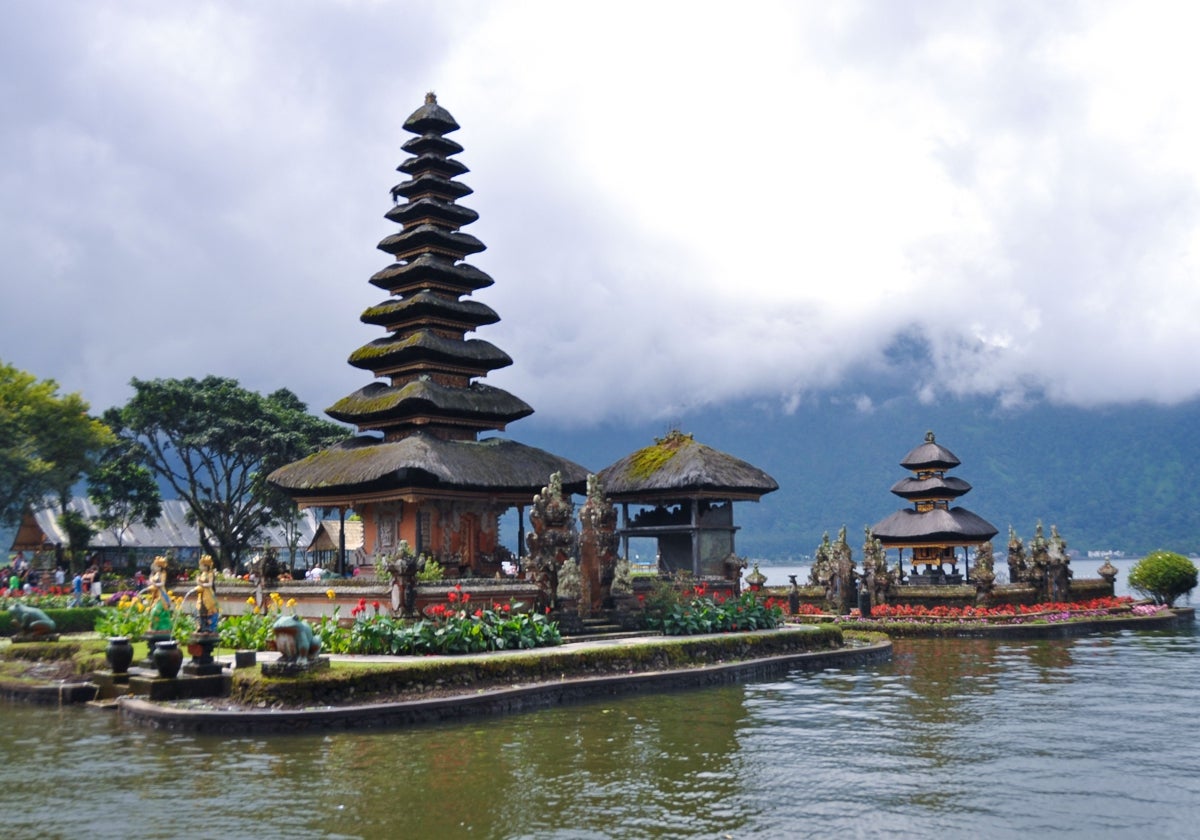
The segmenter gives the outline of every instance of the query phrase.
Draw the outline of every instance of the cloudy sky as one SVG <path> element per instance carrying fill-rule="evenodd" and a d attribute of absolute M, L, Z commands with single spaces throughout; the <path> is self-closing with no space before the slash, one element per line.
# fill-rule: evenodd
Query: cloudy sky
<path fill-rule="evenodd" d="M 85 2 L 11 3 L 0 31 L 0 273 L 0 359 L 82 393 L 98 409 L 127 400 L 130 378 L 230 375 L 257 391 L 288 387 L 317 410 L 369 382 L 345 357 L 382 333 L 357 318 L 383 296 L 366 279 L 389 262 L 374 246 L 395 227 L 385 220 L 407 117 L 431 89 L 458 121 L 477 222 L 468 229 L 489 247 L 470 261 L 497 280 L 479 295 L 504 321 L 479 331 L 517 361 L 488 379 L 532 403 L 542 419 L 574 426 L 602 419 L 677 417 L 704 405 L 747 397 L 785 411 L 842 389 L 860 389 L 863 407 L 878 398 L 865 383 L 896 381 L 925 398 L 978 393 L 1015 405 L 1034 398 L 1084 406 L 1146 399 L 1170 404 L 1200 393 L 1200 105 L 1194 4 L 1139 2 L 556 2 Z"/>

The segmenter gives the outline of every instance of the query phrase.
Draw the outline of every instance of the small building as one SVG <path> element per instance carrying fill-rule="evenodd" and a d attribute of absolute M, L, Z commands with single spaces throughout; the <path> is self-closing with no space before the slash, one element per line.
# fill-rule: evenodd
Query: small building
<path fill-rule="evenodd" d="M 873 526 L 871 532 L 886 549 L 897 549 L 903 565 L 905 548 L 911 551 L 912 583 L 961 583 L 967 567 L 967 549 L 992 539 L 999 531 L 992 524 L 965 508 L 950 505 L 971 490 L 971 485 L 963 479 L 946 475 L 947 471 L 961 465 L 959 459 L 949 450 L 936 442 L 934 432 L 926 433 L 924 443 L 910 451 L 899 464 L 916 474 L 898 481 L 891 489 L 892 493 L 912 503 L 913 507 L 899 510 Z M 963 548 L 963 572 L 958 571 L 956 551 Z"/>
<path fill-rule="evenodd" d="M 135 523 L 119 532 L 109 529 L 98 530 L 89 543 L 88 552 L 99 562 L 117 569 L 147 567 L 154 557 L 172 552 L 182 565 L 196 565 L 203 550 L 198 527 L 189 521 L 189 508 L 185 501 L 177 499 L 162 500 L 162 514 L 153 524 Z M 62 553 L 69 545 L 67 534 L 59 525 L 57 506 L 47 506 L 35 511 L 27 511 L 19 524 L 11 550 L 17 551 L 54 553 L 57 562 L 62 560 Z M 281 558 L 289 558 L 310 543 L 317 528 L 317 517 L 311 512 L 303 512 L 289 542 L 289 535 L 280 527 L 265 528 L 254 538 L 253 547 L 272 547 L 278 550 Z M 75 497 L 68 502 L 68 507 L 93 523 L 100 512 L 91 500 L 85 497 Z"/>
<path fill-rule="evenodd" d="M 618 532 L 623 556 L 630 557 L 630 539 L 647 538 L 654 540 L 660 572 L 687 571 L 699 576 L 737 577 L 730 564 L 735 562 L 735 527 L 732 507 L 733 501 L 758 501 L 762 496 L 779 488 L 777 482 L 766 473 L 744 461 L 695 441 L 694 436 L 675 431 L 609 466 L 598 474 L 606 496 L 621 506 L 622 518 Z M 630 505 L 641 506 L 631 517 Z"/>
<path fill-rule="evenodd" d="M 532 414 L 533 409 L 514 395 L 479 381 L 492 371 L 511 365 L 513 360 L 495 345 L 466 335 L 500 319 L 491 308 L 468 297 L 494 283 L 491 277 L 463 260 L 487 246 L 460 229 L 476 220 L 478 213 L 456 202 L 473 191 L 457 178 L 469 170 L 455 158 L 464 148 L 446 136 L 460 127 L 432 94 L 403 124 L 414 136 L 401 147 L 411 155 L 398 168 L 409 178 L 391 189 L 394 205 L 384 216 L 402 227 L 377 245 L 396 260 L 369 279 L 391 297 L 363 311 L 361 320 L 388 332 L 350 354 L 350 365 L 370 372 L 376 379 L 325 410 L 332 418 L 357 426 L 357 437 L 276 470 L 268 478 L 302 506 L 353 510 L 362 517 L 366 554 L 388 554 L 404 539 L 412 550 L 434 557 L 450 574 L 496 575 L 514 555 L 500 540 L 499 516 L 515 506 L 518 510 L 517 552 L 523 548 L 525 508 L 554 472 L 561 474 L 565 490 L 582 493 L 588 472 L 581 466 L 551 453 L 499 437 L 478 438 L 481 432 L 504 431 L 508 423 Z"/>
<path fill-rule="evenodd" d="M 361 519 L 347 519 L 344 523 L 337 519 L 320 520 L 312 539 L 305 548 L 307 567 L 320 566 L 326 569 L 332 569 L 337 565 L 340 554 L 344 549 L 347 556 L 347 565 L 353 567 L 366 565 L 368 558 L 364 551 L 364 529 Z"/>

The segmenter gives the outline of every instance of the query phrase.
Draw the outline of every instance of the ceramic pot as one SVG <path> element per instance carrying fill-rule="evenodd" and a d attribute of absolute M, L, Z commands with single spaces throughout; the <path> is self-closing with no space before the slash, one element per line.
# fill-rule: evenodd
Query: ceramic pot
<path fill-rule="evenodd" d="M 111 669 L 114 674 L 126 674 L 133 660 L 133 647 L 128 637 L 109 637 L 106 652 L 106 659 Z"/>
<path fill-rule="evenodd" d="M 157 642 L 152 657 L 160 677 L 169 679 L 177 677 L 183 661 L 183 651 L 178 647 L 178 643 L 173 640 Z"/>

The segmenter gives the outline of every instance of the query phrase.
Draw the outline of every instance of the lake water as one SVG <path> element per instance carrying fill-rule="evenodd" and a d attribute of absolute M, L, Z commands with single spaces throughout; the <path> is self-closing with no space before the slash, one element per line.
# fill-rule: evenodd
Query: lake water
<path fill-rule="evenodd" d="M 966 640 L 897 642 L 891 664 L 791 675 L 775 681 L 606 701 L 456 725 L 400 731 L 276 737 L 200 737 L 123 727 L 112 712 L 0 704 L 0 831 L 3 837 L 223 837 L 584 838 L 965 837 L 1192 838 L 1200 808 L 1200 752 L 1195 729 L 1200 635 L 1193 626 L 1175 632 L 1119 632 L 1086 638 L 1032 642 Z"/>

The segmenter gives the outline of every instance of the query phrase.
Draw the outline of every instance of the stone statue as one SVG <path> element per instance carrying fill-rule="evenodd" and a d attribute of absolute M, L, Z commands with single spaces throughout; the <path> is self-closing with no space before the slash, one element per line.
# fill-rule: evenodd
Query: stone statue
<path fill-rule="evenodd" d="M 578 544 L 578 538 L 574 528 L 573 503 L 563 495 L 561 474 L 556 472 L 550 476 L 550 482 L 534 497 L 529 519 L 534 531 L 526 537 L 530 555 L 530 564 L 533 580 L 539 588 L 544 605 L 553 608 L 557 607 L 558 574 L 563 563 L 575 554 Z"/>
<path fill-rule="evenodd" d="M 612 584 L 617 560 L 618 537 L 616 533 L 617 513 L 611 502 L 605 497 L 603 487 L 596 475 L 588 474 L 587 479 L 587 498 L 579 513 L 581 528 L 579 543 L 579 559 L 582 587 L 580 598 L 580 610 L 592 614 L 611 605 Z"/>
<path fill-rule="evenodd" d="M 833 570 L 827 590 L 827 598 L 833 605 L 839 614 L 846 615 L 857 600 L 857 573 L 854 568 L 851 549 L 848 545 L 846 527 L 842 525 L 837 539 L 832 548 L 832 558 Z"/>
<path fill-rule="evenodd" d="M 1009 582 L 1015 584 L 1025 581 L 1027 573 L 1027 561 L 1025 545 L 1016 533 L 1014 528 L 1010 524 L 1007 548 L 1007 563 L 1009 567 Z"/>
<path fill-rule="evenodd" d="M 29 641 L 48 640 L 52 637 L 55 638 L 56 624 L 44 611 L 15 601 L 9 610 L 13 623 L 17 626 L 18 631 L 14 636 L 14 641 Z"/>
<path fill-rule="evenodd" d="M 417 575 L 425 569 L 426 559 L 424 555 L 418 556 L 411 551 L 406 540 L 401 540 L 395 553 L 387 557 L 383 562 L 391 584 L 391 598 L 393 610 L 401 612 L 405 615 L 412 616 L 416 613 Z"/>
<path fill-rule="evenodd" d="M 815 551 L 813 563 L 810 570 L 809 585 L 826 587 L 833 570 L 832 547 L 827 530 L 823 535 L 822 541 Z"/>
<path fill-rule="evenodd" d="M 881 541 L 874 537 L 871 529 L 868 525 L 864 530 L 865 537 L 863 548 L 863 582 L 869 595 L 873 606 L 886 604 L 889 593 L 894 583 L 895 572 L 887 568 L 886 553 Z"/>
<path fill-rule="evenodd" d="M 1044 595 L 1046 591 L 1046 585 L 1049 563 L 1049 546 L 1044 536 L 1042 521 L 1038 520 L 1035 529 L 1035 535 L 1029 545 L 1029 563 L 1026 575 L 1026 580 Z"/>
<path fill-rule="evenodd" d="M 318 662 L 321 645 L 320 638 L 315 635 L 310 625 L 296 615 L 281 616 L 273 625 L 273 629 L 276 648 L 280 655 L 280 661 L 288 665 L 302 665 Z"/>
<path fill-rule="evenodd" d="M 1067 545 L 1057 530 L 1056 525 L 1052 524 L 1047 557 L 1046 584 L 1046 596 L 1053 601 L 1063 601 L 1069 596 L 1070 584 L 1072 573 L 1069 567 L 1070 559 L 1067 550 Z"/>
<path fill-rule="evenodd" d="M 974 567 L 972 568 L 970 576 L 976 586 L 976 600 L 980 602 L 988 600 L 993 593 L 995 581 L 993 548 L 991 542 L 987 541 L 979 545 L 976 550 Z"/>
<path fill-rule="evenodd" d="M 150 574 L 144 592 L 153 599 L 150 606 L 149 625 L 149 634 L 156 635 L 171 632 L 174 608 L 167 586 L 169 560 L 163 556 L 158 556 L 152 561 Z"/>
<path fill-rule="evenodd" d="M 199 569 L 196 580 L 196 586 L 188 592 L 188 596 L 196 595 L 197 629 L 199 633 L 217 633 L 220 615 L 219 605 L 215 593 L 215 586 L 216 576 L 212 557 L 204 554 L 199 561 Z"/>

